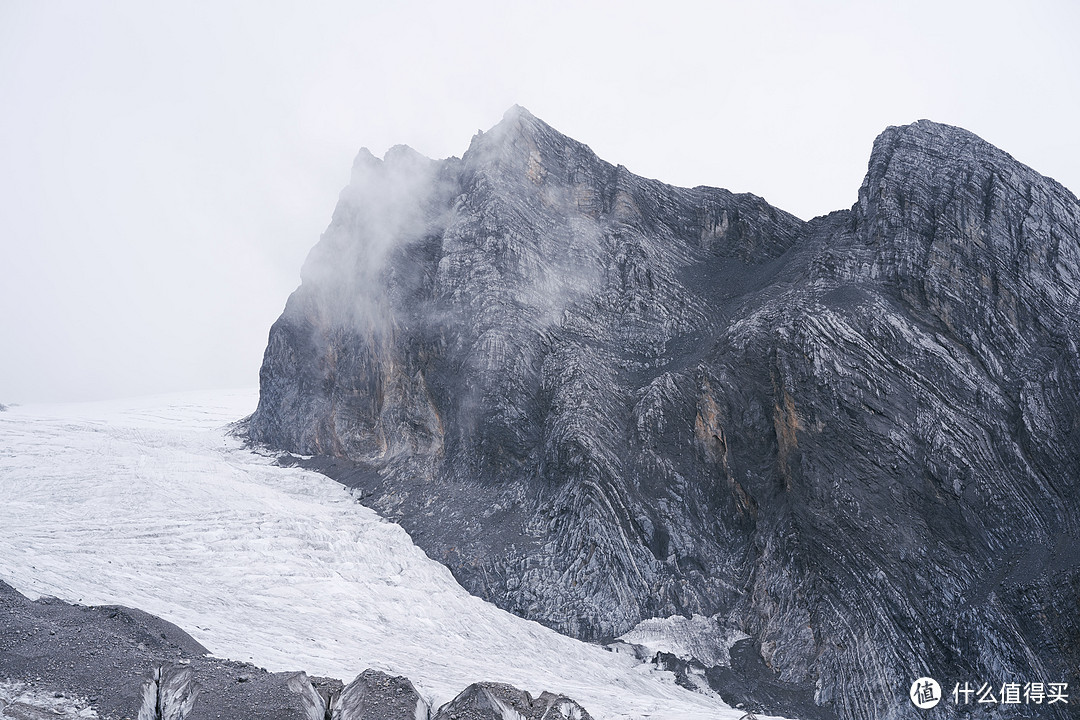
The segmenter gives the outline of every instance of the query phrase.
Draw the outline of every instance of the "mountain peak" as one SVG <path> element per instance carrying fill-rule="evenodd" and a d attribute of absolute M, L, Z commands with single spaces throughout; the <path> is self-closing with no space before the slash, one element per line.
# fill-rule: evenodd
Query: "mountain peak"
<path fill-rule="evenodd" d="M 868 170 L 858 194 L 863 213 L 872 212 L 871 206 L 887 195 L 907 195 L 917 188 L 932 191 L 942 198 L 951 196 L 953 192 L 971 193 L 978 204 L 991 201 L 985 191 L 1010 191 L 1015 199 L 1028 195 L 1032 187 L 1041 188 L 1043 192 L 1056 197 L 1065 205 L 1076 205 L 1075 194 L 1051 178 L 1043 175 L 974 133 L 959 127 L 923 119 L 907 125 L 887 127 L 875 140 L 868 164 Z"/>
<path fill-rule="evenodd" d="M 505 112 L 501 121 L 486 132 L 482 131 L 475 135 L 463 158 L 486 164 L 492 161 L 519 169 L 526 166 L 534 168 L 565 164 L 570 157 L 584 158 L 588 162 L 602 162 L 588 146 L 564 134 L 519 105 L 513 105 Z"/>
<path fill-rule="evenodd" d="M 499 605 L 577 637 L 610 640 L 647 619 L 709 616 L 718 637 L 737 637 L 729 667 L 705 675 L 712 688 L 789 715 L 844 720 L 915 717 L 895 678 L 1059 676 L 1080 665 L 1080 643 L 1055 644 L 1063 617 L 1077 617 L 1080 560 L 1066 538 L 1080 523 L 1080 205 L 1051 182 L 965 130 L 925 120 L 885 130 L 876 141 L 856 208 L 803 223 L 755 198 L 710 188 L 680 189 L 621 171 L 516 105 L 446 172 L 393 179 L 393 162 L 357 186 L 312 254 L 311 268 L 270 333 L 249 438 L 295 453 L 337 455 L 357 463 L 340 471 L 372 507 L 400 523 L 467 588 Z M 1021 573 L 994 570 L 999 557 L 1028 558 Z"/>
<path fill-rule="evenodd" d="M 571 140 L 521 106 L 515 104 L 506 111 L 499 123 L 486 132 L 479 133 L 476 138 L 484 138 L 486 143 L 499 143 L 512 142 L 516 139 L 523 138 L 530 138 L 534 139 L 545 136 L 553 136 L 567 140 Z"/>
<path fill-rule="evenodd" d="M 536 120 L 536 118 L 529 110 L 522 106 L 517 104 L 514 104 L 504 113 L 503 120 L 510 120 L 527 119 Z"/>
<path fill-rule="evenodd" d="M 875 140 L 870 158 L 868 178 L 900 172 L 900 176 L 905 178 L 913 174 L 924 176 L 928 174 L 937 175 L 944 173 L 951 174 L 957 169 L 990 164 L 998 165 L 1016 162 L 1014 158 L 973 133 L 962 128 L 924 119 L 905 125 L 887 127 Z"/>
<path fill-rule="evenodd" d="M 381 163 L 380 159 L 372 153 L 370 149 L 365 146 L 361 147 L 354 159 L 353 164 L 354 171 L 358 169 L 369 168 L 375 167 Z"/>
<path fill-rule="evenodd" d="M 1037 175 L 1010 156 L 973 133 L 962 128 L 922 119 L 906 125 L 888 127 L 875 139 L 869 160 L 867 173 L 859 190 L 859 203 L 862 213 L 873 215 L 884 197 L 904 196 L 917 191 L 950 195 L 952 188 L 968 185 L 973 177 L 1012 167 L 1022 169 L 1021 174 Z"/>

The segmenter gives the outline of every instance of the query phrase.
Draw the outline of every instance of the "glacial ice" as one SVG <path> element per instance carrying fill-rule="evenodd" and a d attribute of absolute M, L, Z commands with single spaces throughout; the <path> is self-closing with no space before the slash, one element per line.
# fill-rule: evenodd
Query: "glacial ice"
<path fill-rule="evenodd" d="M 344 487 L 312 471 L 275 466 L 274 457 L 251 451 L 229 433 L 229 425 L 254 409 L 258 394 L 254 390 L 179 394 L 106 402 L 12 407 L 0 419 L 0 578 L 30 597 L 48 595 L 83 604 L 120 604 L 143 609 L 179 625 L 218 656 L 251 662 L 272 671 L 298 670 L 350 680 L 367 667 L 408 676 L 433 707 L 447 701 L 473 681 L 507 682 L 538 695 L 544 689 L 574 697 L 597 718 L 680 720 L 739 718 L 743 713 L 674 685 L 673 676 L 629 656 L 577 641 L 500 610 L 462 590 L 445 567 L 429 559 L 401 528 L 357 503 Z"/>

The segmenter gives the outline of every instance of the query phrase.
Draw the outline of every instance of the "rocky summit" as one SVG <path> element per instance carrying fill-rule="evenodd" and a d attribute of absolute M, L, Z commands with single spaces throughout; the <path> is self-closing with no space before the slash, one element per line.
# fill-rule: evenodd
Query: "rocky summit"
<path fill-rule="evenodd" d="M 805 222 L 755 196 L 708 187 L 681 188 L 633 175 L 515 106 L 493 130 L 477 134 L 463 157 L 434 161 L 398 146 L 380 160 L 361 150 L 331 223 L 303 266 L 301 284 L 272 328 L 261 371 L 261 402 L 248 424 L 250 439 L 293 454 L 358 489 L 363 501 L 399 523 L 474 594 L 575 637 L 607 641 L 651 618 L 705 616 L 722 646 L 672 662 L 701 664 L 712 688 L 730 701 L 791 716 L 852 719 L 923 717 L 907 695 L 916 677 L 934 676 L 943 688 L 937 717 L 966 716 L 978 700 L 953 688 L 991 686 L 997 703 L 976 706 L 986 716 L 1065 718 L 1080 701 L 1002 704 L 1009 683 L 1080 683 L 1080 206 L 1072 193 L 965 130 L 925 121 L 885 130 L 876 141 L 854 206 Z"/>

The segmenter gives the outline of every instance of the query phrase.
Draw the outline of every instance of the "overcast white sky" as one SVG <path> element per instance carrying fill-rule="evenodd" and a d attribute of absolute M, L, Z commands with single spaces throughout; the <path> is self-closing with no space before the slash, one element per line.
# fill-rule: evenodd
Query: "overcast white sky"
<path fill-rule="evenodd" d="M 1075 191 L 1080 190 L 1080 2 L 614 2 L 608 3 L 408 2 L 49 2 L 0 0 L 0 402 L 93 399 L 188 389 L 255 386 L 267 331 L 297 283 L 303 259 L 326 225 L 357 150 L 365 145 L 378 155 L 402 142 L 434 158 L 462 154 L 477 129 L 488 129 L 515 102 L 632 172 L 680 185 L 708 184 L 757 194 L 804 219 L 853 204 L 874 137 L 887 126 L 924 118 L 964 126 Z"/>

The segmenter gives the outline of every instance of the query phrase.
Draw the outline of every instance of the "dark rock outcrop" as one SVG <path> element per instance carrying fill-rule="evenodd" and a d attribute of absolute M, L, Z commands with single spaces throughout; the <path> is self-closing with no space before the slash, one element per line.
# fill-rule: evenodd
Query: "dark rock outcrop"
<path fill-rule="evenodd" d="M 485 682 L 472 684 L 453 700 L 441 707 L 432 720 L 592 720 L 591 715 L 575 702 L 567 697 L 545 692 L 535 699 L 528 693 L 507 684 Z"/>
<path fill-rule="evenodd" d="M 220 717 L 286 720 L 308 720 L 301 698 L 286 687 L 293 673 L 270 673 L 247 664 L 210 657 L 204 648 L 177 626 L 137 609 L 115 606 L 85 607 L 46 597 L 33 602 L 0 581 L 0 681 L 23 684 L 25 690 L 43 697 L 66 696 L 74 707 L 92 707 L 102 719 L 135 718 L 142 720 L 204 720 Z"/>
<path fill-rule="evenodd" d="M 161 664 L 155 666 L 143 685 L 143 699 L 137 720 L 183 720 L 189 716 L 201 690 L 201 686 L 194 681 L 194 673 L 189 664 Z"/>
<path fill-rule="evenodd" d="M 271 330 L 262 370 L 260 403 L 247 428 L 252 440 L 315 458 L 307 463 L 360 489 L 368 504 L 399 523 L 473 593 L 571 635 L 598 640 L 620 635 L 644 618 L 699 613 L 748 633 L 753 651 L 790 698 L 811 697 L 815 715 L 858 718 L 915 716 L 906 694 L 914 678 L 931 674 L 943 683 L 1077 682 L 1080 662 L 1080 205 L 1069 191 L 964 130 L 925 121 L 888 129 L 877 139 L 854 207 L 804 222 L 754 197 L 712 188 L 680 189 L 635 176 L 516 107 L 491 131 L 477 135 L 463 157 L 434 162 L 398 147 L 380 161 L 362 151 L 330 226 L 304 266 L 302 283 Z M 753 687 L 751 662 L 728 685 Z M 1065 717 L 1060 705 L 1038 707 L 1039 717 Z M 771 709 L 798 714 L 792 700 Z M 957 714 L 951 699 L 934 712 Z"/>
<path fill-rule="evenodd" d="M 383 720 L 387 718 L 401 718 L 405 720 L 413 720 L 427 718 L 430 710 L 408 678 L 391 676 L 378 671 L 369 669 L 365 671 L 344 689 L 334 708 L 332 720 Z"/>
<path fill-rule="evenodd" d="M 368 669 L 355 678 L 353 682 L 343 688 L 339 685 L 329 686 L 307 677 L 305 673 L 298 673 L 289 680 L 288 688 L 301 696 L 306 707 L 308 720 L 426 720 L 430 715 L 430 709 L 408 678 L 391 676 L 376 670 Z"/>
<path fill-rule="evenodd" d="M 89 710 L 104 720 L 207 720 L 226 717 L 235 720 L 428 720 L 432 711 L 408 678 L 392 676 L 370 669 L 364 671 L 345 687 L 338 679 L 308 676 L 305 672 L 271 673 L 250 664 L 216 658 L 179 627 L 140 610 L 117 606 L 85 607 L 46 597 L 33 602 L 0 580 L 0 718 L 86 717 Z M 466 712 L 481 712 L 485 706 L 467 699 L 480 697 L 507 698 L 528 709 L 527 720 L 591 720 L 591 716 L 572 699 L 545 692 L 537 699 L 508 685 L 481 683 L 471 686 L 449 704 Z"/>

